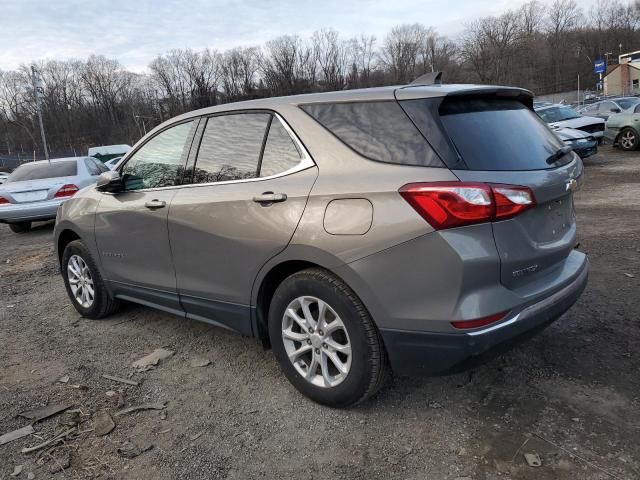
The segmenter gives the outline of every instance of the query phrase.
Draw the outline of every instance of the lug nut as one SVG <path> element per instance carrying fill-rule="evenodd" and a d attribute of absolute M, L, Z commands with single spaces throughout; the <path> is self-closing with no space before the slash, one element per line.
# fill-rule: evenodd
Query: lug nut
<path fill-rule="evenodd" d="M 308 345 L 312 345 L 310 344 L 312 343 L 310 339 L 306 339 L 308 340 L 306 341 Z"/>
<path fill-rule="evenodd" d="M 320 354 L 320 349 L 315 349 L 315 353 L 318 354 Z"/>
<path fill-rule="evenodd" d="M 308 329 L 309 333 L 313 333 L 314 332 L 313 328 L 309 328 L 309 331 Z"/>
<path fill-rule="evenodd" d="M 323 335 L 324 335 L 323 331 L 321 329 L 320 331 L 319 329 L 318 334 L 322 336 Z"/>
<path fill-rule="evenodd" d="M 325 343 L 324 343 L 321 345 L 323 346 L 321 347 L 326 349 L 327 348 L 327 344 Z"/>

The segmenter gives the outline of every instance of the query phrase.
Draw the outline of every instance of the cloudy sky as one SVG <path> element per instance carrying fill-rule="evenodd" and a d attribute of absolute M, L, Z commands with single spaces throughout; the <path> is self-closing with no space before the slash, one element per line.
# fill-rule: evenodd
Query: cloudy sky
<path fill-rule="evenodd" d="M 348 37 L 362 33 L 375 34 L 380 40 L 393 25 L 418 22 L 435 27 L 440 33 L 456 37 L 467 22 L 479 17 L 497 14 L 523 4 L 524 0 L 373 0 L 226 0 L 0 0 L 0 69 L 9 70 L 38 59 L 82 58 L 94 53 L 117 59 L 130 70 L 143 71 L 153 57 L 174 48 L 214 48 L 221 50 L 236 46 L 256 45 L 279 35 L 297 33 L 304 37 L 321 28 L 333 28 Z M 591 0 L 577 0 L 585 7 L 591 4 Z"/>

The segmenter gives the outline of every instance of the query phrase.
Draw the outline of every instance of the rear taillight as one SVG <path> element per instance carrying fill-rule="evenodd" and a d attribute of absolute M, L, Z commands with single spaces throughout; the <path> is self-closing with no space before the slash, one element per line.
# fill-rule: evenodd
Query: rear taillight
<path fill-rule="evenodd" d="M 496 185 L 480 183 L 462 182 L 434 182 L 430 183 L 418 183 L 405 185 L 398 192 L 434 229 L 439 230 L 473 224 L 507 219 L 519 214 L 535 205 L 535 199 L 533 193 L 528 187 L 508 185 Z"/>
<path fill-rule="evenodd" d="M 535 205 L 535 199 L 533 193 L 528 187 L 504 185 L 492 185 L 492 190 L 494 195 L 495 207 L 495 219 L 500 220 L 510 218 L 530 208 Z"/>
<path fill-rule="evenodd" d="M 0 197 L 0 205 L 5 205 L 10 203 L 9 200 L 1 196 Z"/>
<path fill-rule="evenodd" d="M 58 190 L 54 196 L 54 198 L 64 198 L 73 196 L 73 195 L 79 191 L 79 189 L 76 185 L 72 184 L 65 184 Z"/>
<path fill-rule="evenodd" d="M 497 322 L 501 320 L 505 317 L 508 312 L 501 312 L 492 315 L 480 318 L 470 320 L 458 321 L 452 321 L 451 323 L 454 328 L 459 329 L 470 329 L 477 328 L 489 325 Z"/>

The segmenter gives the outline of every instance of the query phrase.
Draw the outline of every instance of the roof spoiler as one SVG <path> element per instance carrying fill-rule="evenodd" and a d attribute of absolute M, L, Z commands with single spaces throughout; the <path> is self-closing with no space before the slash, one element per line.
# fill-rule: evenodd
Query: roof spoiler
<path fill-rule="evenodd" d="M 422 75 L 417 78 L 410 83 L 410 85 L 442 85 L 442 71 L 437 72 L 429 72 Z"/>

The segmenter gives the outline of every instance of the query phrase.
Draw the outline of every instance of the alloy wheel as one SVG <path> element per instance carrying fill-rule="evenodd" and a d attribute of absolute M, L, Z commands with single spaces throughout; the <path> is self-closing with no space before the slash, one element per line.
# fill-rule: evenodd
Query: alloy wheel
<path fill-rule="evenodd" d="M 630 131 L 625 131 L 622 135 L 620 139 L 620 143 L 622 147 L 626 149 L 630 149 L 633 148 L 634 144 L 635 144 L 636 138 L 634 133 Z"/>
<path fill-rule="evenodd" d="M 70 288 L 73 296 L 77 303 L 84 308 L 90 308 L 94 301 L 94 283 L 89 269 L 83 258 L 74 253 L 69 259 L 67 266 L 67 274 Z"/>
<path fill-rule="evenodd" d="M 352 353 L 350 339 L 344 323 L 332 307 L 322 300 L 311 296 L 304 296 L 294 299 L 286 308 L 282 321 L 282 337 L 285 350 L 289 359 L 298 373 L 308 382 L 319 387 L 335 387 L 346 379 L 350 371 L 352 360 Z"/>

